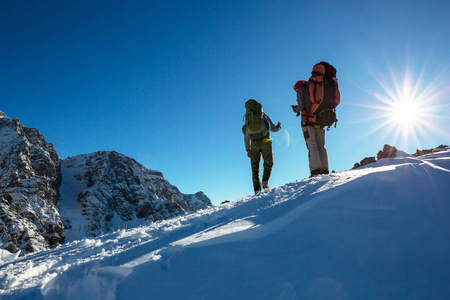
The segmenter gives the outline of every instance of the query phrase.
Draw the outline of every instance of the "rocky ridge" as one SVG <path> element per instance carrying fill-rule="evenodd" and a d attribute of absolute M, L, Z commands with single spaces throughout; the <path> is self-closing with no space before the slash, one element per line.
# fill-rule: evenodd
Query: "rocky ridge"
<path fill-rule="evenodd" d="M 166 219 L 189 212 L 205 208 L 211 205 L 210 199 L 201 192 L 191 195 L 183 194 L 166 180 L 161 172 L 148 169 L 133 159 L 113 151 L 102 151 L 84 155 L 70 157 L 62 161 L 63 184 L 61 190 L 61 215 L 70 214 L 65 208 L 64 202 L 76 201 L 81 204 L 81 213 L 85 218 L 81 223 L 75 224 L 69 220 L 65 222 L 68 230 L 83 230 L 85 235 L 98 235 L 104 232 L 108 232 L 114 229 L 114 224 L 125 223 L 138 219 L 148 222 Z"/>
<path fill-rule="evenodd" d="M 380 150 L 377 154 L 377 158 L 373 157 L 366 157 L 359 162 L 360 163 L 355 163 L 352 169 L 356 169 L 369 164 L 372 163 L 376 162 L 376 161 L 384 158 L 395 157 L 398 151 L 396 147 L 385 144 L 382 150 Z"/>
<path fill-rule="evenodd" d="M 439 145 L 438 147 L 430 149 L 424 149 L 422 150 L 416 149 L 416 151 L 413 155 L 416 157 L 431 153 L 435 153 L 440 151 L 448 147 L 448 145 Z"/>
<path fill-rule="evenodd" d="M 191 195 L 182 193 L 165 179 L 161 172 L 148 169 L 132 159 L 114 151 L 104 151 L 71 157 L 61 161 L 53 145 L 46 140 L 39 130 L 24 126 L 16 119 L 10 118 L 0 111 L 0 248 L 16 253 L 20 252 L 25 253 L 39 251 L 56 247 L 72 236 L 80 238 L 87 236 L 95 236 L 113 230 L 115 224 L 128 223 L 135 226 L 148 222 L 165 219 L 196 210 L 212 205 L 210 199 L 201 192 Z M 78 235 L 71 235 L 75 230 Z"/>
<path fill-rule="evenodd" d="M 396 147 L 385 144 L 382 150 L 381 150 L 377 153 L 377 157 L 366 157 L 359 162 L 360 163 L 355 163 L 353 168 L 351 169 L 356 169 L 369 164 L 380 160 L 381 159 L 392 157 L 396 157 L 397 153 L 402 153 L 399 155 L 405 154 L 407 154 L 403 152 L 398 150 Z M 440 145 L 440 146 L 430 149 L 425 149 L 421 150 L 417 149 L 413 156 L 417 157 L 420 156 L 431 153 L 435 153 L 440 151 L 448 147 L 447 145 Z"/>
<path fill-rule="evenodd" d="M 56 207 L 61 179 L 60 166 L 60 161 L 53 145 L 47 142 L 42 134 L 36 129 L 23 126 L 17 119 L 9 118 L 3 112 L 0 117 L 0 246 L 12 252 L 16 252 L 20 249 L 26 252 L 31 252 L 55 247 L 64 242 L 64 227 Z"/>

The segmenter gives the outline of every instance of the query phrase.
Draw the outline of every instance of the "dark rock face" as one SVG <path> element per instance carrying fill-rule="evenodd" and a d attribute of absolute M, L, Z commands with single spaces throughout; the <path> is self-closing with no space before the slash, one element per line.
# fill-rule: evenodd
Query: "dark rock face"
<path fill-rule="evenodd" d="M 0 111 L 0 247 L 12 252 L 20 251 L 24 253 L 49 249 L 57 246 L 65 241 L 67 232 L 78 231 L 76 237 L 95 236 L 112 230 L 115 225 L 130 222 L 130 227 L 153 221 L 166 219 L 189 212 L 205 208 L 212 205 L 210 199 L 201 192 L 191 195 L 183 194 L 166 180 L 160 172 L 147 169 L 133 159 L 115 152 L 100 152 L 68 158 L 61 162 L 52 144 L 47 142 L 42 134 L 36 129 L 23 126 L 17 119 L 10 118 Z"/>
<path fill-rule="evenodd" d="M 375 157 L 367 157 L 360 161 L 362 162 L 358 163 L 355 163 L 354 167 L 351 169 L 356 169 L 363 166 L 368 165 L 368 164 L 376 162 L 376 161 Z"/>
<path fill-rule="evenodd" d="M 395 157 L 398 150 L 393 146 L 392 146 L 385 144 L 382 151 L 379 151 L 377 154 L 377 160 L 383 159 L 384 158 Z"/>
<path fill-rule="evenodd" d="M 16 119 L 8 118 L 3 112 L 0 116 L 0 224 L 0 245 L 14 253 L 20 249 L 24 252 L 32 252 L 52 248 L 57 246 L 64 241 L 64 228 L 56 207 L 61 179 L 59 159 L 53 145 L 47 142 L 42 134 L 36 129 L 25 127 Z"/>
<path fill-rule="evenodd" d="M 427 154 L 438 152 L 448 147 L 447 145 L 441 145 L 437 147 L 432 149 L 424 149 L 422 150 L 416 149 L 416 151 L 413 155 L 416 157 L 421 156 Z"/>
<path fill-rule="evenodd" d="M 207 207 L 211 205 L 210 199 L 201 192 L 193 195 L 182 194 L 177 188 L 169 183 L 163 176 L 161 172 L 147 169 L 133 159 L 113 151 L 102 151 L 86 155 L 82 155 L 68 158 L 62 161 L 62 166 L 64 178 L 63 188 L 72 191 L 72 196 L 62 192 L 62 203 L 69 201 L 78 201 L 82 208 L 82 213 L 86 220 L 81 226 L 85 234 L 94 236 L 113 230 L 113 223 L 131 222 L 137 218 L 146 221 L 162 220 Z"/>
<path fill-rule="evenodd" d="M 381 159 L 391 157 L 395 157 L 397 153 L 398 150 L 393 146 L 392 146 L 385 144 L 382 151 L 381 149 L 377 154 L 377 159 L 374 158 L 376 157 L 367 157 L 363 159 L 360 163 L 355 163 L 353 168 L 351 169 L 356 169 L 374 162 Z"/>

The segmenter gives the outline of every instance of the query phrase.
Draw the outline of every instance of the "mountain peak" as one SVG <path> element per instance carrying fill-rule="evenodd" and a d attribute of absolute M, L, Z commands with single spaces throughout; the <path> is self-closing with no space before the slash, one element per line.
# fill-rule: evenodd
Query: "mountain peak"
<path fill-rule="evenodd" d="M 446 147 L 420 156 L 397 156 L 379 160 L 367 168 L 316 176 L 266 190 L 258 194 L 190 214 L 136 228 L 119 230 L 102 236 L 69 243 L 64 247 L 17 259 L 11 256 L 8 264 L 0 269 L 0 293 L 7 299 L 43 298 L 60 299 L 86 298 L 147 299 L 151 295 L 152 299 L 425 299 L 450 299 L 449 254 L 450 218 L 449 187 L 450 173 L 450 148 Z"/>
<path fill-rule="evenodd" d="M 53 145 L 47 141 L 39 130 L 22 125 L 18 119 L 8 117 L 0 110 L 0 249 L 7 249 L 10 253 L 33 252 L 53 248 L 66 241 L 66 231 L 70 239 L 97 236 L 111 231 L 119 226 L 135 227 L 153 221 L 166 219 L 211 206 L 211 200 L 201 192 L 194 195 L 183 194 L 166 180 L 161 172 L 148 169 L 134 159 L 114 151 L 100 151 L 89 154 L 73 156 L 61 161 Z"/>
<path fill-rule="evenodd" d="M 160 172 L 148 169 L 134 159 L 114 151 L 99 151 L 93 153 L 71 157 L 62 161 L 62 180 L 60 207 L 63 218 L 67 220 L 66 225 L 69 240 L 86 236 L 97 236 L 103 233 L 111 231 L 119 226 L 127 226 L 129 222 L 131 227 L 146 224 L 152 221 L 162 220 L 207 207 L 212 205 L 210 199 L 201 192 L 194 195 L 183 194 L 166 180 Z M 78 205 L 78 209 L 74 210 L 74 205 Z"/>
<path fill-rule="evenodd" d="M 57 246 L 64 241 L 64 229 L 56 205 L 59 191 L 60 175 L 59 158 L 52 144 L 48 143 L 43 136 L 37 129 L 26 127 L 19 123 L 18 119 L 10 119 L 2 112 L 0 119 L 0 171 L 0 220 L 0 247 L 16 253 L 19 249 L 29 252 L 48 249 Z"/>

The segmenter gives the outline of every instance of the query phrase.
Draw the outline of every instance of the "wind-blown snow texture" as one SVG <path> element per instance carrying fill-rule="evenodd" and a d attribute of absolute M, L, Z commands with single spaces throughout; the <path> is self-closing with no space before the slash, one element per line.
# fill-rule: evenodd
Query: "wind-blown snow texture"
<path fill-rule="evenodd" d="M 95 238 L 70 242 L 56 249 L 30 254 L 0 266 L 0 294 L 5 299 L 444 299 L 450 299 L 450 148 L 440 152 L 418 157 L 406 156 L 384 159 L 360 169 L 306 179 L 268 190 L 255 196 L 138 228 L 122 230 Z"/>

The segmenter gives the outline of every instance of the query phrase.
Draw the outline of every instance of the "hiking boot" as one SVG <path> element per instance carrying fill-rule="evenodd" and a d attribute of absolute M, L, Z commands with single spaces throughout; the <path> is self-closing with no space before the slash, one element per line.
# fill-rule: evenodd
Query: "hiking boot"
<path fill-rule="evenodd" d="M 269 181 L 263 181 L 262 184 L 263 189 L 269 189 L 270 188 L 268 182 Z"/>
<path fill-rule="evenodd" d="M 324 169 L 326 170 L 321 171 L 321 174 L 328 175 L 329 174 L 329 170 L 328 169 Z"/>
<path fill-rule="evenodd" d="M 316 175 L 320 175 L 322 173 L 320 169 L 315 169 L 317 170 L 312 170 L 311 173 L 310 178 L 316 176 Z"/>

